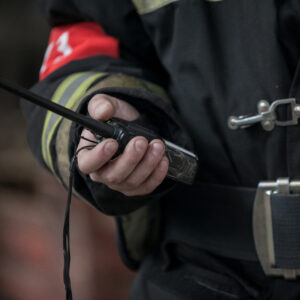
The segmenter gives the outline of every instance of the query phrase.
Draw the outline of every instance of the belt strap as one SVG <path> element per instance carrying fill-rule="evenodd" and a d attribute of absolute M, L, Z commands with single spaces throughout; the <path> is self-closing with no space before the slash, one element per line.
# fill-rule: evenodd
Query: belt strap
<path fill-rule="evenodd" d="M 257 261 L 257 256 L 254 243 L 252 224 L 253 203 L 255 198 L 256 188 L 250 188 L 232 187 L 220 185 L 201 183 L 197 183 L 192 187 L 180 187 L 168 200 L 163 202 L 163 211 L 165 223 L 164 230 L 165 239 L 169 241 L 181 241 L 192 246 L 218 254 L 226 257 L 252 261 Z"/>
<path fill-rule="evenodd" d="M 164 232 L 165 242 L 183 242 L 194 247 L 212 252 L 226 257 L 250 261 L 260 261 L 267 275 L 282 276 L 289 279 L 293 279 L 300 275 L 300 182 L 294 181 L 290 182 L 286 179 L 278 179 L 277 182 L 266 182 L 260 183 L 257 194 L 256 189 L 197 183 L 196 185 L 190 188 L 182 188 L 171 198 L 163 204 L 163 212 L 165 221 Z"/>

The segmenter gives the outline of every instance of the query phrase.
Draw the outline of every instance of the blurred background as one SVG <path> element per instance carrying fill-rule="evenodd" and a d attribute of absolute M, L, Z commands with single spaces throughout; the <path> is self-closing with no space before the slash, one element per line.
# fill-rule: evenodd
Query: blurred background
<path fill-rule="evenodd" d="M 52 300 L 64 299 L 65 295 L 62 274 L 63 267 L 62 230 L 67 192 L 58 184 L 54 178 L 41 168 L 32 156 L 26 142 L 26 124 L 19 107 L 18 98 L 0 90 L 0 230 L 0 300 Z M 101 214 L 84 203 L 74 198 L 71 209 L 71 276 L 74 299 L 95 300 L 126 300 L 134 274 L 123 266 L 118 255 L 115 239 L 114 219 Z M 6 1 L 0 0 L 0 76 L 14 81 L 28 88 L 37 81 L 39 70 L 47 43 L 49 28 L 39 11 L 35 0 L 14 0 Z"/>

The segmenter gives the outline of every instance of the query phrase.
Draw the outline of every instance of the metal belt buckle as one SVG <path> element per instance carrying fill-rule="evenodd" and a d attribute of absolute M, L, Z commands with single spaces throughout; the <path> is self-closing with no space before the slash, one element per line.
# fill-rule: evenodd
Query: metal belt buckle
<path fill-rule="evenodd" d="M 300 181 L 291 181 L 287 178 L 280 178 L 275 181 L 259 182 L 254 204 L 253 217 L 253 223 L 254 239 L 257 253 L 259 260 L 266 275 L 275 276 L 282 276 L 286 279 L 296 279 L 297 276 L 300 276 L 300 269 L 282 269 L 276 267 L 273 233 L 271 209 L 271 195 L 274 193 L 283 194 L 300 193 Z"/>

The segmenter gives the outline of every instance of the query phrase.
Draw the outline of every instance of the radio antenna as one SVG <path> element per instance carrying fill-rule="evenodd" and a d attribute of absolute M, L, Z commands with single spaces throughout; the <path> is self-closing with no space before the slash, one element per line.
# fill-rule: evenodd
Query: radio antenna
<path fill-rule="evenodd" d="M 53 102 L 26 89 L 20 86 L 5 79 L 0 78 L 0 88 L 1 88 L 24 99 L 53 112 L 59 115 L 77 123 L 77 124 L 81 125 L 95 133 L 100 135 L 105 138 L 114 137 L 118 135 L 117 130 L 113 127 L 102 122 L 97 121 L 89 117 L 75 112 L 63 106 Z"/>

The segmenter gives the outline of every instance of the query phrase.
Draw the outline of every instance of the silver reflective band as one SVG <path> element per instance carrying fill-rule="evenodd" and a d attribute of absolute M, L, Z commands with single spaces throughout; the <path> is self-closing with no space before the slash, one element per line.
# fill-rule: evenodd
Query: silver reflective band
<path fill-rule="evenodd" d="M 283 99 L 277 100 L 270 104 L 265 100 L 261 100 L 258 104 L 258 113 L 253 115 L 233 116 L 229 117 L 228 121 L 228 125 L 230 129 L 242 129 L 256 124 L 260 122 L 264 130 L 269 131 L 274 129 L 275 125 L 279 126 L 283 126 L 298 125 L 298 118 L 300 118 L 300 105 L 296 103 L 296 98 L 289 98 L 287 99 Z M 290 109 L 291 113 L 291 119 L 283 121 L 277 120 L 277 116 L 276 111 L 278 108 L 278 106 L 288 105 Z"/>
<path fill-rule="evenodd" d="M 286 279 L 296 279 L 300 274 L 300 269 L 285 269 L 276 267 L 275 251 L 274 246 L 273 231 L 271 203 L 271 198 L 272 194 L 284 194 L 282 195 L 296 194 L 300 194 L 300 181 L 290 181 L 289 178 L 278 178 L 277 181 L 267 181 L 259 183 L 255 199 L 253 211 L 253 228 L 255 245 L 258 257 L 265 274 L 271 276 L 282 276 Z"/>

